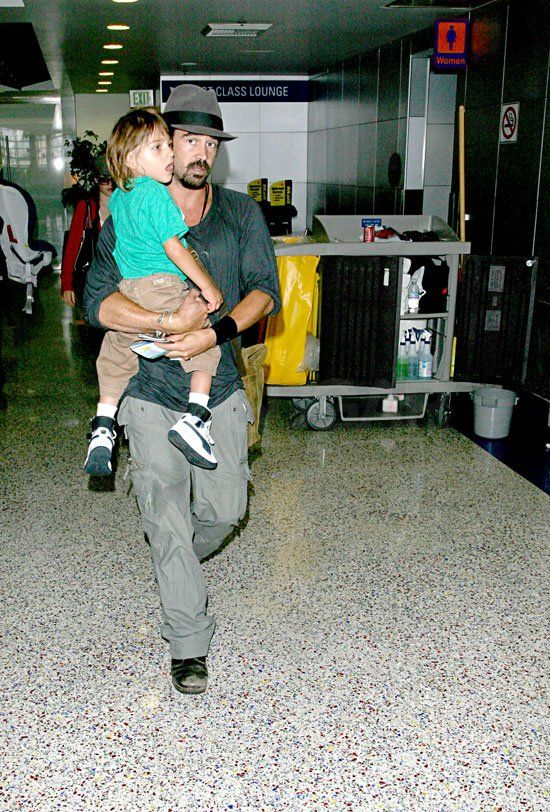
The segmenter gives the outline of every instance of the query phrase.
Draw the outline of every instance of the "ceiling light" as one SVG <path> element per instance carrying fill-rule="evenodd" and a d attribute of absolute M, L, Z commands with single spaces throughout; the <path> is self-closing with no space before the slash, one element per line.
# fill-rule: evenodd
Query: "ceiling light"
<path fill-rule="evenodd" d="M 246 37 L 256 37 L 260 35 L 265 31 L 272 27 L 272 24 L 250 23 L 208 23 L 206 27 L 202 30 L 202 34 L 206 37 L 221 37 L 225 38 Z"/>
<path fill-rule="evenodd" d="M 130 26 L 125 24 L 110 24 L 106 26 L 108 30 L 117 31 L 122 31 L 129 30 Z"/>
<path fill-rule="evenodd" d="M 101 76 L 105 77 L 108 76 L 114 76 L 114 72 L 106 71 L 100 71 L 98 75 Z"/>
<path fill-rule="evenodd" d="M 118 43 L 111 43 L 103 45 L 103 48 L 109 50 L 118 50 L 123 48 L 123 45 Z"/>
<path fill-rule="evenodd" d="M 104 88 L 98 88 L 94 91 L 97 93 L 107 93 L 109 92 L 108 89 Z"/>
<path fill-rule="evenodd" d="M 199 63 L 195 62 L 183 62 L 182 61 L 181 66 L 189 66 L 187 67 L 195 66 Z"/>
<path fill-rule="evenodd" d="M 101 64 L 104 65 L 115 65 L 119 64 L 119 61 L 114 59 L 103 59 L 105 60 L 101 60 Z"/>
<path fill-rule="evenodd" d="M 118 3 L 130 3 L 137 2 L 137 0 L 113 0 L 113 2 Z"/>
<path fill-rule="evenodd" d="M 100 80 L 102 81 L 98 81 L 98 85 L 112 85 L 112 82 L 107 80 Z"/>

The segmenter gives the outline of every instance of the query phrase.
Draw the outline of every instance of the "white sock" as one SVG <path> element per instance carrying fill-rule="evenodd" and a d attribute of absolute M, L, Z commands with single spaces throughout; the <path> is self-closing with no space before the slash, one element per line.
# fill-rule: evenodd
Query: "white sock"
<path fill-rule="evenodd" d="M 99 402 L 97 407 L 96 416 L 102 416 L 109 417 L 114 419 L 117 411 L 118 406 Z"/>
<path fill-rule="evenodd" d="M 206 408 L 208 407 L 209 399 L 209 395 L 200 393 L 190 392 L 189 397 L 189 403 L 196 403 Z"/>

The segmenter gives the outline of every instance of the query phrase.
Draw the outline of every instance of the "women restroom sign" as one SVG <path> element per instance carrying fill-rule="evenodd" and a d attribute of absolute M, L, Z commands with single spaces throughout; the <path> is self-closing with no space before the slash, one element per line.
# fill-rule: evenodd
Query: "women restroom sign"
<path fill-rule="evenodd" d="M 468 29 L 469 21 L 465 19 L 441 19 L 435 21 L 435 32 L 433 66 L 435 70 L 450 70 L 465 69 L 467 65 L 468 45 Z"/>

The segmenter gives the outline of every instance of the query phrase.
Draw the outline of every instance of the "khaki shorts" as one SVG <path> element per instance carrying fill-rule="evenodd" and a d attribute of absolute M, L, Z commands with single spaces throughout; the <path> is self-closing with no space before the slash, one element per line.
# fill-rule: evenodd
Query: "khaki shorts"
<path fill-rule="evenodd" d="M 137 373 L 139 366 L 138 356 L 130 349 L 131 344 L 138 339 L 138 335 L 112 331 L 108 331 L 105 336 L 96 363 L 100 391 L 101 395 L 119 399 L 124 391 L 131 377 Z M 189 292 L 187 284 L 177 275 L 160 273 L 137 279 L 123 279 L 119 285 L 120 292 L 129 299 L 147 310 L 156 311 L 177 310 Z M 181 365 L 186 373 L 202 371 L 215 376 L 221 354 L 220 349 L 216 346 L 186 361 L 180 359 Z"/>

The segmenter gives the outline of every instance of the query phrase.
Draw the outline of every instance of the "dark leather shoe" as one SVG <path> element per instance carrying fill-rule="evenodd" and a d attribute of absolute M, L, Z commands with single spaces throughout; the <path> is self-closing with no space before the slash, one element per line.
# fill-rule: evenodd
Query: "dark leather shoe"
<path fill-rule="evenodd" d="M 179 659 L 172 659 L 171 666 L 171 671 L 172 683 L 176 690 L 185 694 L 196 694 L 205 692 L 207 685 L 208 674 L 205 657 L 195 657 L 197 658 Z"/>

